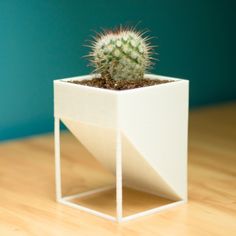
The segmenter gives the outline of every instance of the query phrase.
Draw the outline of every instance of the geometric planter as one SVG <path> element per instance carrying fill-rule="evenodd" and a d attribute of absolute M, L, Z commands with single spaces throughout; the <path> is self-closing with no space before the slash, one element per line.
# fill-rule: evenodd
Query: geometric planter
<path fill-rule="evenodd" d="M 56 191 L 57 201 L 66 205 L 80 209 L 113 221 L 126 221 L 137 217 L 154 213 L 187 202 L 187 156 L 188 122 L 188 98 L 189 82 L 185 80 L 149 74 L 144 76 L 153 79 L 173 80 L 173 82 L 135 89 L 118 91 L 85 86 L 64 82 L 71 79 L 75 80 L 92 79 L 93 75 L 82 76 L 54 81 L 54 105 L 55 127 L 55 149 L 56 171 Z M 116 175 L 116 217 L 70 202 L 71 199 L 107 190 L 110 186 L 83 193 L 63 197 L 61 191 L 60 129 L 60 122 L 64 123 L 71 132 L 102 165 Z M 124 217 L 122 212 L 123 208 L 122 201 L 122 189 L 123 185 L 172 200 L 175 202 Z"/>

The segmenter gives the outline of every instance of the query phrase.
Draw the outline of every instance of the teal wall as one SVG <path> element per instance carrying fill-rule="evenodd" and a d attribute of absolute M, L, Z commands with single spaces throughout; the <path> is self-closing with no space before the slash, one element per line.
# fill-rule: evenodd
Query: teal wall
<path fill-rule="evenodd" d="M 53 127 L 53 105 L 52 82 L 55 79 L 89 73 L 90 69 L 86 66 L 87 62 L 81 57 L 87 53 L 87 49 L 82 46 L 92 33 L 102 27 L 112 27 L 121 23 L 134 25 L 139 22 L 138 28 L 149 28 L 152 35 L 160 37 L 152 42 L 159 44 L 160 61 L 153 72 L 161 74 L 189 79 L 191 83 L 190 98 L 191 106 L 198 106 L 236 99 L 236 85 L 233 70 L 235 63 L 235 14 L 236 10 L 234 1 L 194 0 L 152 0 L 121 0 L 117 1 L 111 0 L 90 1 L 54 0 L 0 0 L 0 140 L 4 140 L 51 131 Z"/>

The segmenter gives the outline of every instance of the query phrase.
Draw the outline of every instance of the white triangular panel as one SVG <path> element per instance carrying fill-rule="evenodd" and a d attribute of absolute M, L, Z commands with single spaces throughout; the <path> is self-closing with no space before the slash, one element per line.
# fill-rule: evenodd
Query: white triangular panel
<path fill-rule="evenodd" d="M 148 163 L 144 156 L 139 153 L 136 147 L 122 134 L 122 149 L 123 177 L 124 185 L 140 190 L 161 196 L 174 200 L 178 200 L 181 199 L 173 190 L 157 171 Z"/>
<path fill-rule="evenodd" d="M 110 128 L 106 128 L 77 121 L 66 119 L 63 118 L 62 121 L 70 131 L 86 148 L 103 166 L 114 173 L 115 173 L 116 165 L 116 148 L 115 129 Z"/>

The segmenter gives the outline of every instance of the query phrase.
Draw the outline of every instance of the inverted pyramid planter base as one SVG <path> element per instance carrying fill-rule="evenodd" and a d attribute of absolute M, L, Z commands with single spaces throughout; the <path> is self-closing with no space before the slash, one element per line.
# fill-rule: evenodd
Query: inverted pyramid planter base
<path fill-rule="evenodd" d="M 114 91 L 84 86 L 65 82 L 73 78 L 54 81 L 55 148 L 56 172 L 56 194 L 58 202 L 110 220 L 120 222 L 155 213 L 185 203 L 187 199 L 187 138 L 188 116 L 188 81 L 153 75 L 145 75 L 149 78 L 174 80 L 174 82 L 153 86 L 136 89 L 120 91 Z M 115 186 L 107 186 L 89 191 L 68 196 L 62 196 L 61 183 L 60 131 L 60 120 L 80 142 L 104 167 L 116 176 Z M 127 216 L 123 212 L 123 185 L 172 200 L 172 202 Z M 116 194 L 116 217 L 73 202 L 73 199 L 77 199 L 107 191 L 115 188 Z M 92 79 L 92 76 L 83 76 L 72 79 Z"/>

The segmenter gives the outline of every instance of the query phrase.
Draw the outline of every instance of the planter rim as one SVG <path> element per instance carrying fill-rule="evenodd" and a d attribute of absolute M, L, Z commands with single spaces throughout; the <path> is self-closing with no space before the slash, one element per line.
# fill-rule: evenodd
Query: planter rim
<path fill-rule="evenodd" d="M 127 93 L 140 92 L 144 90 L 161 88 L 164 87 L 174 86 L 174 85 L 177 81 L 178 83 L 185 82 L 189 82 L 188 80 L 179 78 L 166 76 L 154 74 L 145 74 L 144 77 L 145 78 L 155 79 L 166 80 L 166 79 L 174 81 L 174 83 L 166 83 L 149 86 L 148 86 L 137 88 L 122 90 L 114 90 L 110 89 L 100 88 L 89 86 L 77 84 L 69 83 L 67 83 L 67 86 L 76 87 L 81 89 L 85 89 L 93 91 L 99 91 L 105 93 L 103 92 L 114 94 L 123 94 Z M 98 74 L 86 74 L 88 75 L 84 75 L 71 77 L 61 79 L 53 80 L 54 84 L 66 84 L 64 83 L 70 80 L 78 80 L 91 79 L 97 76 L 101 76 Z"/>

